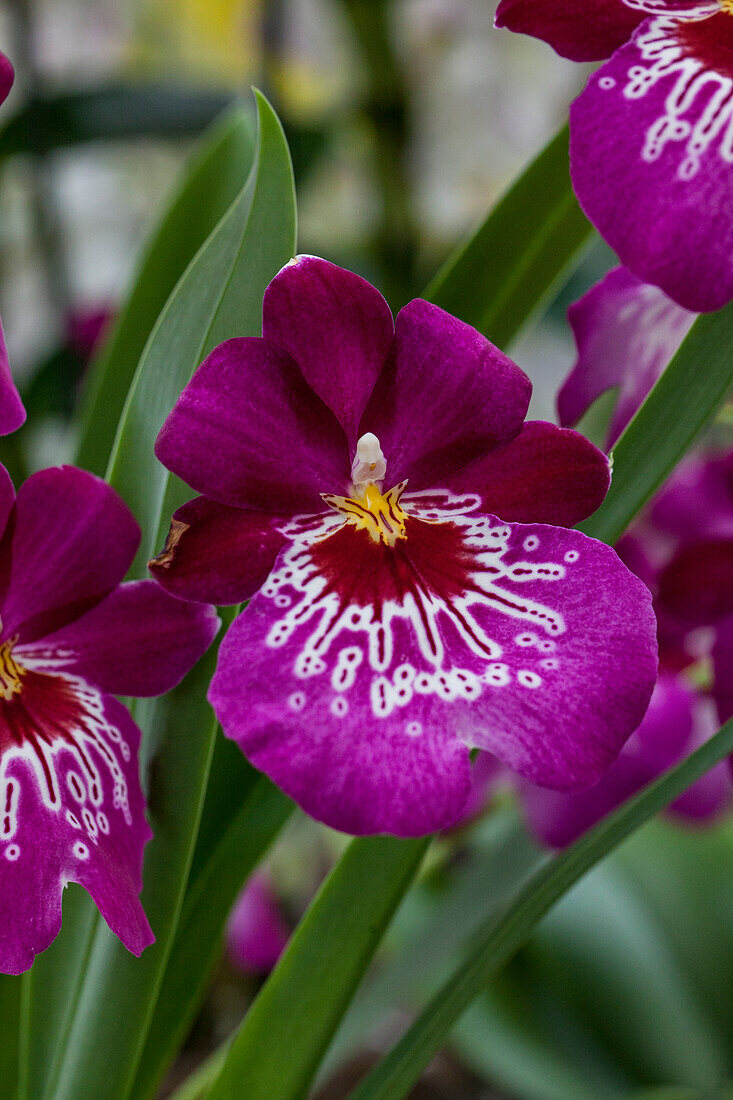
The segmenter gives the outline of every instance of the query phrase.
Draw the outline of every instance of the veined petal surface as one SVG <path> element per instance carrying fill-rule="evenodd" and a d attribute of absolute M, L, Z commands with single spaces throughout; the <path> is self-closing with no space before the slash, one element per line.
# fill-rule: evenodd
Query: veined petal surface
<path fill-rule="evenodd" d="M 165 549 L 148 564 L 156 581 L 171 594 L 182 599 L 206 601 L 218 605 L 233 605 L 251 598 L 266 579 L 285 540 L 278 530 L 288 517 L 223 505 L 207 497 L 197 497 L 175 511 Z"/>
<path fill-rule="evenodd" d="M 600 506 L 609 488 L 611 475 L 609 459 L 579 432 L 559 428 L 549 422 L 526 422 L 514 439 L 494 448 L 447 480 L 454 492 L 478 492 L 481 497 L 481 510 L 511 522 L 537 522 L 570 527 L 584 519 Z"/>
<path fill-rule="evenodd" d="M 321 491 L 338 491 L 346 486 L 350 461 L 346 438 L 334 415 L 308 385 L 293 359 L 273 342 L 258 338 L 235 338 L 218 345 L 198 367 L 163 426 L 154 451 L 161 462 L 199 492 L 225 504 L 277 513 L 319 508 Z"/>
<path fill-rule="evenodd" d="M 121 581 L 133 558 L 140 539 L 139 527 L 125 504 L 115 491 L 100 478 L 74 467 L 66 466 L 42 470 L 28 478 L 18 490 L 15 506 L 0 545 L 0 600 L 3 640 L 18 634 L 21 641 L 34 640 L 71 621 L 105 596 Z"/>
<path fill-rule="evenodd" d="M 159 695 L 169 690 L 178 683 L 211 644 L 219 626 L 219 620 L 213 607 L 203 603 L 184 602 L 170 595 L 151 579 L 123 583 L 103 600 L 80 618 L 38 641 L 16 646 L 13 651 L 21 663 L 32 663 L 34 668 L 55 669 L 82 676 L 105 692 L 120 695 L 142 697 Z"/>
<path fill-rule="evenodd" d="M 138 955 L 154 939 L 139 900 L 144 844 L 152 836 L 144 815 L 144 804 L 138 777 L 139 732 L 123 706 L 79 677 L 39 673 L 27 666 L 23 674 L 23 691 L 0 700 L 0 971 L 17 974 L 31 967 L 35 955 L 50 945 L 60 929 L 62 892 L 68 881 L 78 882 L 88 890 L 106 921 L 128 949 Z"/>
<path fill-rule="evenodd" d="M 662 288 L 673 300 L 690 311 L 713 311 L 733 298 L 733 42 L 733 14 L 718 4 L 714 15 L 709 5 L 665 6 L 676 14 L 651 16 L 636 31 L 633 38 L 591 77 L 585 90 L 571 108 L 571 173 L 576 193 L 587 216 L 637 277 Z"/>
<path fill-rule="evenodd" d="M 677 305 L 657 287 L 641 281 L 625 268 L 615 268 L 568 310 L 568 318 L 574 333 L 578 352 L 577 362 L 558 394 L 558 410 L 560 422 L 565 425 L 575 424 L 597 397 L 612 387 L 619 387 L 619 392 L 608 430 L 607 445 L 613 445 L 673 356 L 695 320 L 695 314 Z"/>
<path fill-rule="evenodd" d="M 361 277 L 318 257 L 300 255 L 284 267 L 269 284 L 263 301 L 263 336 L 287 351 L 298 364 L 307 382 L 336 416 L 353 449 L 361 416 L 392 344 L 394 325 L 390 309 L 380 292 Z"/>
<path fill-rule="evenodd" d="M 656 676 L 655 624 L 649 592 L 607 547 L 574 531 L 537 525 L 512 525 L 479 512 L 480 498 L 438 489 L 403 495 L 406 537 L 390 547 L 334 514 L 297 517 L 283 531 L 288 541 L 265 585 L 225 637 L 209 696 L 226 734 L 238 742 L 246 755 L 315 817 L 347 832 L 417 835 L 448 826 L 460 816 L 469 795 L 468 746 L 480 746 L 534 781 L 561 788 L 581 788 L 598 780 L 644 715 Z"/>
<path fill-rule="evenodd" d="M 485 454 L 490 448 L 516 435 L 522 426 L 531 394 L 531 383 L 523 371 L 479 332 L 431 303 L 416 298 L 403 308 L 396 318 L 393 351 L 378 381 L 361 423 L 360 433 L 372 432 L 378 437 L 387 460 L 390 480 L 393 485 L 409 477 L 411 490 L 443 484 L 446 477 Z"/>

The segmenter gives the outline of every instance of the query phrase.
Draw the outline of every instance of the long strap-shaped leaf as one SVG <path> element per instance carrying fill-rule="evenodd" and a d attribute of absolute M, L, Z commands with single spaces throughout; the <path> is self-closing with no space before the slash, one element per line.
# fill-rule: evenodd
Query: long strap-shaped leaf
<path fill-rule="evenodd" d="M 150 241 L 138 268 L 129 297 L 116 320 L 98 358 L 92 365 L 85 390 L 76 464 L 104 476 L 119 419 L 139 361 L 151 332 L 171 293 L 198 250 L 235 200 L 249 172 L 254 154 L 254 126 L 250 111 L 238 106 L 225 114 L 212 128 Z"/>
<path fill-rule="evenodd" d="M 304 1095 L 324 1052 L 402 896 L 412 880 L 431 838 L 398 841 L 388 836 L 354 840 L 322 888 L 246 1018 L 246 1026 L 238 1033 L 208 1094 L 211 1100 L 230 1100 L 246 1096 L 248 1100 L 296 1100 Z"/>
<path fill-rule="evenodd" d="M 426 289 L 425 297 L 478 329 L 499 346 L 505 348 L 529 318 L 548 298 L 592 234 L 592 228 L 580 210 L 570 184 L 568 165 L 568 130 L 565 126 L 539 155 L 470 238 L 456 250 Z"/>
<path fill-rule="evenodd" d="M 145 735 L 144 752 L 153 759 L 149 805 L 155 836 L 146 850 L 144 904 L 158 941 L 137 961 L 100 924 L 95 935 L 62 1062 L 49 1094 L 56 1100 L 93 1096 L 122 1100 L 130 1094 L 180 915 L 204 799 L 216 728 L 205 698 L 205 687 L 212 674 L 214 654 L 210 653 L 170 700 L 146 701 L 134 709 Z M 131 506 L 143 528 L 143 541 L 132 572 L 141 576 L 159 537 L 170 478 L 153 457 L 153 444 L 161 424 L 199 361 L 209 349 L 230 336 L 259 334 L 263 289 L 294 251 L 295 211 L 291 164 L 281 127 L 266 101 L 258 96 L 258 139 L 256 160 L 246 186 L 192 263 L 168 303 L 150 339 L 126 403 L 110 463 L 109 478 Z"/>
<path fill-rule="evenodd" d="M 614 462 L 612 488 L 600 509 L 579 526 L 586 534 L 612 544 L 617 540 L 640 509 L 664 481 L 717 411 L 733 383 L 733 303 L 719 312 L 698 318 L 675 356 L 621 437 L 613 453 Z"/>
<path fill-rule="evenodd" d="M 408 1092 L 436 1051 L 443 1045 L 452 1027 L 463 1011 L 482 990 L 491 976 L 526 942 L 534 928 L 551 907 L 588 871 L 642 824 L 667 805 L 733 750 L 733 720 L 729 720 L 716 735 L 691 756 L 610 815 L 559 855 L 553 858 L 531 877 L 515 899 L 477 938 L 465 963 L 448 980 L 396 1046 L 352 1094 L 352 1100 L 401 1100 Z"/>

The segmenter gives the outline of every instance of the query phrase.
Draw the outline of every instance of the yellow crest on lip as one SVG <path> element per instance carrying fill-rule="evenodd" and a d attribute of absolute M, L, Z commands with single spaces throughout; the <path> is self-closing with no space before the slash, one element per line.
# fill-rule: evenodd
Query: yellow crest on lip
<path fill-rule="evenodd" d="M 0 645 L 0 697 L 8 701 L 16 694 L 20 693 L 22 689 L 22 677 L 25 671 L 12 656 L 13 646 L 18 636 Z"/>
<path fill-rule="evenodd" d="M 374 542 L 383 542 L 389 546 L 394 546 L 398 540 L 406 538 L 406 526 L 407 515 L 399 503 L 407 483 L 406 479 L 383 494 L 375 483 L 367 483 L 359 496 L 350 497 L 322 494 L 323 500 L 333 509 L 345 517 L 345 522 L 352 525 L 358 530 L 366 530 Z"/>

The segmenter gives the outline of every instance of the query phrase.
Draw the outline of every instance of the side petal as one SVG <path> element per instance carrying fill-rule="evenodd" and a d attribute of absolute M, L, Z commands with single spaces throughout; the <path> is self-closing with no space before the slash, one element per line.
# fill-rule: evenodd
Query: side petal
<path fill-rule="evenodd" d="M 335 418 L 307 384 L 294 361 L 272 342 L 257 338 L 237 338 L 222 343 L 200 364 L 163 426 L 154 450 L 161 463 L 198 491 L 225 504 L 273 512 L 311 511 L 321 506 L 320 492 L 342 490 L 348 482 L 350 462 L 346 440 Z"/>
<path fill-rule="evenodd" d="M 520 368 L 475 329 L 430 303 L 416 298 L 401 310 L 395 322 L 395 339 L 392 355 L 377 384 L 359 430 L 377 434 L 387 461 L 387 477 L 391 485 L 409 477 L 410 489 L 422 489 L 445 482 L 446 477 L 485 454 L 490 448 L 513 437 L 522 426 L 531 394 L 531 382 Z"/>
<path fill-rule="evenodd" d="M 139 955 L 154 939 L 139 899 L 142 882 L 143 847 L 151 835 L 144 813 L 144 803 L 138 776 L 139 731 L 122 705 L 76 678 L 36 674 L 29 671 L 24 676 L 22 693 L 0 701 L 0 800 L 5 812 L 0 820 L 0 971 L 16 974 L 26 971 L 60 931 L 62 890 L 70 880 L 81 884 L 91 895 L 110 928 L 133 954 Z"/>
<path fill-rule="evenodd" d="M 154 578 L 164 589 L 180 599 L 194 600 L 221 605 L 233 605 L 251 598 L 267 577 L 278 553 L 285 541 L 278 528 L 287 517 L 235 508 L 220 504 L 206 497 L 198 497 L 184 505 L 175 512 L 164 550 L 148 563 Z"/>
<path fill-rule="evenodd" d="M 615 442 L 675 353 L 697 316 L 681 308 L 656 287 L 642 282 L 624 268 L 615 268 L 568 310 L 568 318 L 574 334 L 578 353 L 577 362 L 558 394 L 558 413 L 562 425 L 575 424 L 596 398 L 611 387 L 619 387 L 619 393 L 608 431 L 607 443 L 609 447 Z"/>
<path fill-rule="evenodd" d="M 65 466 L 46 469 L 32 475 L 19 489 L 14 509 L 0 547 L 0 609 L 4 639 L 19 634 L 22 641 L 33 640 L 76 618 L 92 604 L 103 598 L 123 577 L 133 558 L 140 539 L 139 527 L 131 513 L 117 493 L 100 478 L 77 468 Z"/>
<path fill-rule="evenodd" d="M 159 695 L 174 687 L 193 666 L 212 642 L 220 624 L 214 608 L 206 604 L 183 601 L 172 597 L 151 579 L 122 584 L 86 614 L 37 642 L 15 647 L 18 658 L 25 665 L 38 669 L 60 669 L 83 677 L 106 693 L 142 697 Z"/>
<path fill-rule="evenodd" d="M 589 79 L 587 87 L 571 108 L 571 173 L 576 193 L 587 216 L 636 277 L 660 287 L 669 297 L 690 311 L 710 311 L 721 307 L 733 297 L 733 199 L 730 158 L 733 139 L 733 18 L 722 10 L 707 19 L 687 20 L 662 15 L 643 22 L 631 43 L 621 49 Z"/>
<path fill-rule="evenodd" d="M 497 27 L 537 37 L 548 43 L 562 56 L 577 61 L 593 61 L 608 57 L 629 39 L 635 29 L 645 17 L 645 13 L 630 7 L 621 0 L 527 0 L 502 0 L 497 9 L 495 23 Z"/>
<path fill-rule="evenodd" d="M 609 488 L 611 477 L 609 459 L 580 433 L 543 422 L 528 422 L 514 439 L 498 446 L 447 480 L 451 488 L 458 493 L 474 492 L 481 496 L 481 510 L 511 522 L 536 522 L 571 527 L 594 512 L 601 504 Z"/>
<path fill-rule="evenodd" d="M 510 525 L 478 511 L 478 498 L 436 490 L 403 496 L 400 539 L 384 542 L 335 515 L 310 517 L 282 530 L 288 541 L 267 581 L 225 637 L 209 695 L 226 735 L 237 741 L 245 755 L 318 819 L 347 832 L 416 835 L 455 823 L 469 794 L 468 747 L 481 747 L 524 775 L 551 787 L 577 789 L 597 781 L 642 719 L 656 678 L 656 640 L 650 593 L 608 547 L 561 527 Z"/>
<path fill-rule="evenodd" d="M 335 415 L 346 433 L 351 449 L 356 443 L 358 426 L 370 395 L 391 347 L 394 330 L 392 314 L 383 296 L 363 278 L 320 258 L 301 254 L 285 266 L 268 285 L 263 301 L 263 336 L 285 349 L 298 364 L 307 382 Z"/>
<path fill-rule="evenodd" d="M 587 790 L 575 793 L 564 793 L 524 783 L 520 789 L 521 799 L 532 831 L 548 846 L 559 848 L 567 845 L 679 760 L 689 751 L 693 725 L 694 693 L 677 677 L 660 677 L 643 721 L 624 747 L 617 759 L 597 784 Z"/>
<path fill-rule="evenodd" d="M 10 434 L 20 428 L 26 419 L 26 413 L 11 374 L 9 360 L 2 326 L 0 322 L 0 435 Z M 2 69 L 0 65 L 0 103 L 2 100 Z"/>

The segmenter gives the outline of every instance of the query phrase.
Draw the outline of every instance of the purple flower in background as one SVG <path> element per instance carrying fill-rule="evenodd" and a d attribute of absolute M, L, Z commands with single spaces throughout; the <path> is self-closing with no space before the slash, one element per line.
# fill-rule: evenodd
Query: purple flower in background
<path fill-rule="evenodd" d="M 618 387 L 619 393 L 608 429 L 607 446 L 613 445 L 674 355 L 697 316 L 677 305 L 657 287 L 642 282 L 624 268 L 615 268 L 568 309 L 568 316 L 576 341 L 578 356 L 576 364 L 557 396 L 560 423 L 565 426 L 575 424 L 594 401 L 609 388 Z"/>
<path fill-rule="evenodd" d="M 691 311 L 716 310 L 733 297 L 733 10 L 726 0 L 504 0 L 497 10 L 497 25 L 544 39 L 563 55 L 576 60 L 611 58 L 599 68 L 570 109 L 571 173 L 576 193 L 587 216 L 637 277 L 661 287 L 671 298 Z"/>
<path fill-rule="evenodd" d="M 30 477 L 15 495 L 8 474 L 0 467 L 0 674 L 0 971 L 22 973 L 56 936 L 61 924 L 62 890 L 69 881 L 79 882 L 92 896 L 105 920 L 129 950 L 138 955 L 154 939 L 139 900 L 144 845 L 151 834 L 145 818 L 137 764 L 139 732 L 126 709 L 112 695 L 155 696 L 174 686 L 211 643 L 219 622 L 212 608 L 173 599 L 151 580 L 120 584 L 139 543 L 139 527 L 118 495 L 104 481 L 74 467 L 49 468 Z"/>
<path fill-rule="evenodd" d="M 231 912 L 226 929 L 226 943 L 229 956 L 234 966 L 245 973 L 266 974 L 275 966 L 289 939 L 290 932 L 281 913 L 278 903 L 266 875 L 258 871 L 248 881 L 242 890 Z"/>
<path fill-rule="evenodd" d="M 255 596 L 224 639 L 209 696 L 226 734 L 311 815 L 347 832 L 419 835 L 454 823 L 469 797 L 469 747 L 483 748 L 534 781 L 559 788 L 580 788 L 598 780 L 644 715 L 656 674 L 655 626 L 648 592 L 609 548 L 567 528 L 598 507 L 610 482 L 606 457 L 579 434 L 544 423 L 523 423 L 532 386 L 520 369 L 475 330 L 422 299 L 413 301 L 394 320 L 382 296 L 363 279 L 315 257 L 299 257 L 277 274 L 264 296 L 263 339 L 233 339 L 216 348 L 198 368 L 160 433 L 155 452 L 166 466 L 203 494 L 177 511 L 165 550 L 150 564 L 155 577 L 175 595 L 231 604 Z"/>
<path fill-rule="evenodd" d="M 733 715 L 733 610 L 731 603 L 731 579 L 733 575 L 733 453 L 687 459 L 653 501 L 647 513 L 619 543 L 619 552 L 631 569 L 639 573 L 654 594 L 659 627 L 660 678 L 642 724 L 625 745 L 617 760 L 593 788 L 567 795 L 522 783 L 520 792 L 532 828 L 542 840 L 553 846 L 564 846 L 668 768 L 682 760 L 714 733 L 719 723 Z M 729 769 L 724 761 L 705 775 L 670 806 L 670 814 L 689 823 L 713 823 L 731 804 Z M 699 689 L 684 672 L 689 666 L 709 664 L 710 688 Z"/>
<path fill-rule="evenodd" d="M 16 387 L 12 378 L 2 325 L 0 321 L 0 436 L 14 432 L 25 422 L 26 414 Z M 14 74 L 13 68 L 7 57 L 0 52 L 0 105 L 4 102 L 13 84 Z"/>

